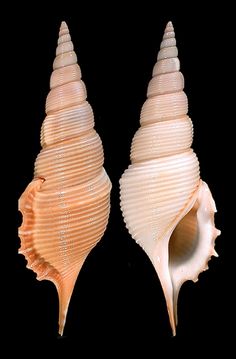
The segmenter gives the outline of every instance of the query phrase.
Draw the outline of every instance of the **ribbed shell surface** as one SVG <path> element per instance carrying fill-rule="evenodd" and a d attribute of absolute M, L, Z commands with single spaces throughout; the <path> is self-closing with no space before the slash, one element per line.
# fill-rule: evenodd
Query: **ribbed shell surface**
<path fill-rule="evenodd" d="M 140 243 L 145 240 L 144 250 L 152 249 L 156 239 L 160 241 L 176 217 L 184 208 L 191 198 L 198 187 L 200 178 L 199 173 L 199 164 L 196 156 L 191 147 L 193 135 L 193 128 L 191 120 L 187 115 L 188 107 L 187 97 L 183 91 L 184 85 L 184 79 L 182 74 L 179 70 L 179 61 L 177 57 L 178 52 L 176 47 L 173 26 L 166 27 L 165 33 L 153 72 L 153 77 L 148 85 L 147 98 L 141 110 L 140 122 L 141 126 L 134 136 L 131 147 L 131 165 L 124 173 L 120 181 L 121 197 L 121 207 L 126 224 L 133 238 Z M 148 240 L 150 242 L 148 246 L 146 244 Z"/>
<path fill-rule="evenodd" d="M 68 306 L 77 276 L 84 261 L 91 250 L 101 238 L 105 230 L 109 216 L 111 183 L 103 167 L 104 156 L 101 140 L 94 128 L 94 118 L 92 108 L 86 100 L 86 89 L 81 77 L 81 73 L 73 47 L 67 25 L 63 22 L 60 30 L 57 50 L 50 82 L 50 90 L 46 102 L 46 117 L 42 124 L 41 135 L 41 142 L 42 148 L 35 162 L 34 179 L 21 196 L 19 206 L 23 216 L 23 223 L 19 230 L 21 241 L 20 253 L 24 254 L 28 262 L 28 266 L 36 272 L 38 279 L 48 279 L 54 282 L 57 288 L 59 297 L 59 334 L 63 333 Z"/>

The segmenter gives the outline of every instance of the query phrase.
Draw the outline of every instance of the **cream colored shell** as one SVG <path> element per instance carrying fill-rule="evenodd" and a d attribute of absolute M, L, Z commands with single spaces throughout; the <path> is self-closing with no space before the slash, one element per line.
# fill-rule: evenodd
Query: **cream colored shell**
<path fill-rule="evenodd" d="M 192 123 L 187 114 L 188 110 L 188 102 L 187 97 L 183 90 L 184 86 L 184 79 L 180 68 L 174 30 L 171 21 L 166 27 L 161 45 L 153 71 L 153 77 L 148 85 L 147 94 L 147 99 L 142 108 L 140 119 L 141 126 L 133 138 L 131 149 L 131 164 L 120 179 L 120 188 L 121 208 L 126 225 L 131 235 L 147 254 L 152 262 L 159 277 L 164 292 L 172 330 L 175 336 L 177 320 L 177 300 L 180 287 L 188 279 L 196 281 L 199 273 L 207 268 L 207 263 L 211 256 L 217 254 L 214 250 L 214 240 L 220 232 L 214 228 L 214 219 L 215 205 L 207 184 L 200 180 L 199 163 L 196 155 L 191 148 L 193 133 Z"/>
<path fill-rule="evenodd" d="M 23 222 L 19 230 L 21 245 L 19 252 L 23 254 L 27 260 L 27 267 L 37 273 L 37 280 L 47 279 L 53 282 L 57 288 L 59 299 L 59 334 L 63 333 L 68 308 L 73 289 L 79 272 L 88 254 L 101 238 L 105 230 L 109 216 L 111 183 L 103 167 L 104 158 L 101 140 L 94 129 L 94 118 L 92 108 L 86 100 L 87 95 L 85 86 L 81 78 L 81 73 L 73 47 L 67 25 L 62 21 L 59 37 L 50 83 L 50 90 L 46 103 L 46 117 L 42 124 L 41 137 L 42 148 L 35 162 L 34 179 L 28 186 L 19 201 L 19 208 L 23 215 Z"/>

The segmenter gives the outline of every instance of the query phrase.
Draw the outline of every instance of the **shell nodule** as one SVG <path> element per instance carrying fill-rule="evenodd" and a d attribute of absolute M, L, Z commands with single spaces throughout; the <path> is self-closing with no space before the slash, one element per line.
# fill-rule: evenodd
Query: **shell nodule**
<path fill-rule="evenodd" d="M 27 267 L 36 272 L 38 280 L 47 279 L 53 282 L 57 288 L 59 299 L 59 334 L 63 334 L 69 303 L 78 274 L 88 254 L 101 238 L 105 230 L 109 216 L 111 183 L 103 167 L 103 150 L 101 141 L 94 129 L 94 120 L 92 108 L 86 100 L 86 89 L 81 77 L 81 72 L 66 23 L 62 22 L 59 34 L 58 45 L 50 82 L 50 90 L 46 102 L 46 117 L 42 124 L 41 135 L 41 142 L 42 148 L 35 162 L 34 178 L 21 196 L 19 202 L 19 208 L 23 216 L 23 222 L 19 230 L 21 245 L 19 253 L 23 253 L 28 263 Z"/>
<path fill-rule="evenodd" d="M 193 134 L 192 123 L 187 114 L 188 110 L 188 100 L 183 90 L 184 86 L 184 79 L 180 68 L 174 30 L 172 23 L 168 22 L 153 71 L 153 77 L 148 85 L 147 98 L 141 110 L 140 121 L 141 126 L 136 133 L 133 139 L 131 149 L 131 164 L 120 179 L 120 188 L 121 208 L 125 223 L 131 235 L 147 254 L 152 262 L 159 277 L 165 297 L 170 321 L 173 333 L 175 336 L 177 321 L 177 303 L 178 295 L 181 285 L 187 280 L 196 281 L 200 272 L 204 271 L 211 256 L 217 254 L 214 250 L 214 240 L 220 233 L 215 227 L 214 222 L 215 204 L 207 184 L 200 179 L 198 159 L 191 148 Z"/>

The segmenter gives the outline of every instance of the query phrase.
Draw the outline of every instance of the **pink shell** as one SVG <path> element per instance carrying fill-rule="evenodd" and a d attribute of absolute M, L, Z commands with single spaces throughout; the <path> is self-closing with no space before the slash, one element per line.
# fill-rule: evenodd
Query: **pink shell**
<path fill-rule="evenodd" d="M 103 167 L 104 158 L 101 140 L 93 128 L 94 124 L 93 112 L 90 105 L 86 100 L 86 89 L 81 77 L 81 73 L 66 24 L 63 22 L 60 29 L 58 44 L 50 84 L 51 90 L 48 95 L 46 103 L 46 111 L 47 115 L 42 125 L 41 136 L 42 149 L 36 159 L 35 166 L 34 178 L 19 199 L 19 208 L 23 215 L 23 222 L 19 230 L 21 245 L 19 252 L 23 254 L 28 262 L 27 267 L 36 272 L 38 280 L 47 279 L 53 282 L 57 288 L 59 299 L 59 334 L 63 334 L 68 307 L 77 276 L 88 254 L 101 238 L 105 230 L 109 216 L 111 183 Z"/>

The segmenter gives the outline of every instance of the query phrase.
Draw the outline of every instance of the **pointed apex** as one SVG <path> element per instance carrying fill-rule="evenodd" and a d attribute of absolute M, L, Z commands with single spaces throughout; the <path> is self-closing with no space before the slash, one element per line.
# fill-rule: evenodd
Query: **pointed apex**
<path fill-rule="evenodd" d="M 74 51 L 73 42 L 72 44 L 71 38 L 68 27 L 65 21 L 62 21 L 59 32 L 59 37 L 57 43 L 58 45 L 56 51 L 56 57 L 53 63 L 53 69 L 55 70 L 69 65 L 73 65 L 77 63 L 77 57 Z"/>
<path fill-rule="evenodd" d="M 61 24 L 59 32 L 59 36 L 65 35 L 69 35 L 69 30 L 67 25 L 65 21 L 62 21 Z"/>
<path fill-rule="evenodd" d="M 173 25 L 171 21 L 169 21 L 166 26 L 165 31 L 166 32 L 174 31 L 174 29 Z"/>
<path fill-rule="evenodd" d="M 167 39 L 175 39 L 175 34 L 173 25 L 171 21 L 169 21 L 166 26 L 164 31 L 163 40 Z M 169 43 L 168 46 L 170 46 Z M 169 40 L 171 41 L 173 40 Z M 167 42 L 168 44 L 168 41 Z"/>
<path fill-rule="evenodd" d="M 68 29 L 68 27 L 65 21 L 62 21 L 61 23 L 60 30 Z"/>

